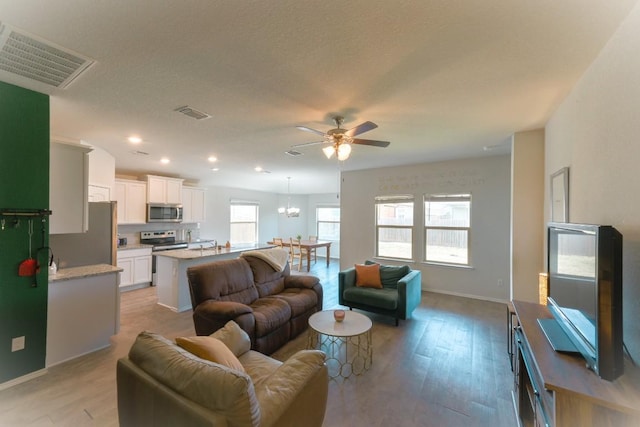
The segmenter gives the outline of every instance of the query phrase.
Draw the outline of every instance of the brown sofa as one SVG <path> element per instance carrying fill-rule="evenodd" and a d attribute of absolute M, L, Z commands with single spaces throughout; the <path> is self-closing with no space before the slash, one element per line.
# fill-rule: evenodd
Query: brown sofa
<path fill-rule="evenodd" d="M 266 261 L 258 257 L 246 255 L 236 259 L 218 261 L 191 267 L 187 271 L 193 309 L 193 316 L 196 333 L 200 335 L 208 335 L 221 328 L 230 320 L 235 321 L 251 338 L 251 348 L 264 354 L 272 353 L 307 329 L 309 316 L 323 308 L 323 290 L 318 278 L 313 276 L 290 275 L 290 269 L 288 261 L 283 270 L 279 271 Z"/>

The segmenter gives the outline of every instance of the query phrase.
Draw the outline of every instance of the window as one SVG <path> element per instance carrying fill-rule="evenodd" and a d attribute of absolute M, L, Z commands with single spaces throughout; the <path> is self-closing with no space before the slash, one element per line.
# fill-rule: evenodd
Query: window
<path fill-rule="evenodd" d="M 434 262 L 450 264 L 469 265 L 469 245 L 471 198 L 471 194 L 460 194 L 458 195 L 435 195 L 425 196 L 424 206 L 425 218 L 425 261 Z"/>
<path fill-rule="evenodd" d="M 412 196 L 382 196 L 376 198 L 376 256 L 383 257 L 406 259 L 412 259 L 412 240 L 413 214 L 414 203 Z"/>
<path fill-rule="evenodd" d="M 232 202 L 230 206 L 230 242 L 234 244 L 256 244 L 258 241 L 258 204 L 254 202 Z"/>
<path fill-rule="evenodd" d="M 339 241 L 340 237 L 340 207 L 331 207 L 328 206 L 324 207 L 316 207 L 317 235 L 319 240 Z"/>

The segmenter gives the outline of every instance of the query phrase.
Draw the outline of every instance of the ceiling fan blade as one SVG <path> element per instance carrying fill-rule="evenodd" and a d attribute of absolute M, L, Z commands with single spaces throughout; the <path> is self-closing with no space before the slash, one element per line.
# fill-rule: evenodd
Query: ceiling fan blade
<path fill-rule="evenodd" d="M 296 148 L 310 146 L 314 145 L 323 144 L 327 142 L 328 141 L 313 141 L 315 142 L 311 142 L 296 144 L 291 146 L 291 148 Z"/>
<path fill-rule="evenodd" d="M 374 129 L 378 127 L 378 125 L 370 121 L 367 121 L 345 132 L 344 134 L 352 137 L 368 131 Z"/>
<path fill-rule="evenodd" d="M 307 127 L 303 126 L 296 126 L 297 129 L 313 133 L 323 136 L 327 133 L 317 130 Z"/>
<path fill-rule="evenodd" d="M 365 139 L 353 139 L 352 142 L 354 144 L 367 145 L 379 147 L 385 147 L 389 146 L 390 142 L 388 141 L 371 140 Z"/>

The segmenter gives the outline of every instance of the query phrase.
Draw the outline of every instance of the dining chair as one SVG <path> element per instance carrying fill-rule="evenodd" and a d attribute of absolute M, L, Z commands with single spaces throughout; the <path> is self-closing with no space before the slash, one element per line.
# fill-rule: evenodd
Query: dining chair
<path fill-rule="evenodd" d="M 310 251 L 314 258 L 314 264 L 317 260 L 317 252 L 316 248 L 311 248 Z M 318 236 L 312 235 L 310 235 L 308 240 L 311 242 L 317 242 L 318 240 Z"/>
<path fill-rule="evenodd" d="M 274 244 L 282 248 L 283 248 L 283 239 L 278 237 L 274 237 L 272 240 Z"/>
<path fill-rule="evenodd" d="M 291 259 L 291 266 L 293 269 L 294 261 L 297 257 L 298 261 L 298 271 L 301 271 L 303 262 L 307 255 L 306 249 L 302 248 L 300 239 L 296 239 L 290 238 L 290 245 L 291 253 L 290 251 Z"/>

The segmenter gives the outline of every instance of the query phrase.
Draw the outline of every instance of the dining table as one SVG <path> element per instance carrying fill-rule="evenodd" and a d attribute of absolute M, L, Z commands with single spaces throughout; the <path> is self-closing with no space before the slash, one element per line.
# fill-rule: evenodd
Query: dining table
<path fill-rule="evenodd" d="M 306 252 L 307 262 L 307 272 L 311 271 L 310 270 L 311 253 L 313 249 L 316 249 L 326 247 L 326 262 L 327 268 L 330 264 L 330 247 L 332 243 L 331 241 L 320 241 L 304 240 L 300 240 L 300 247 Z M 284 238 L 282 243 L 284 247 L 290 248 L 291 244 L 289 240 L 284 240 Z M 270 241 L 266 244 L 276 244 L 274 241 Z"/>

